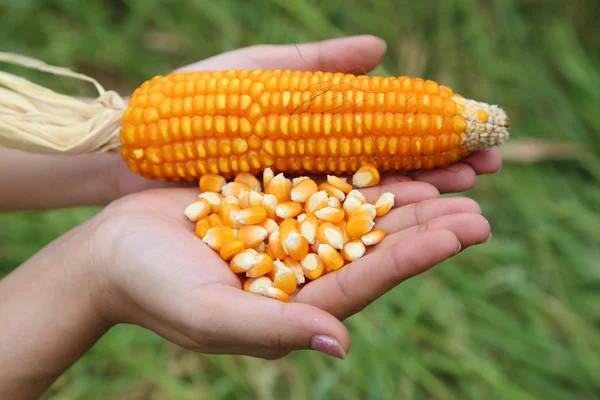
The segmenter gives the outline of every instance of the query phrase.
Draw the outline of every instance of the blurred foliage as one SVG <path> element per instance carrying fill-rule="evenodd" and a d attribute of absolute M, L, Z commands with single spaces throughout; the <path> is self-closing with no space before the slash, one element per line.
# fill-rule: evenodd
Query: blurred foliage
<path fill-rule="evenodd" d="M 388 41 L 387 57 L 374 73 L 419 76 L 443 82 L 465 96 L 501 105 L 511 118 L 513 143 L 525 138 L 577 143 L 588 149 L 590 154 L 534 163 L 507 162 L 499 174 L 479 177 L 477 187 L 466 194 L 479 201 L 495 235 L 490 243 L 469 250 L 401 286 L 347 322 L 354 341 L 348 361 L 335 361 L 316 353 L 299 353 L 275 362 L 232 356 L 206 356 L 184 351 L 139 328 L 124 325 L 113 329 L 51 389 L 47 398 L 60 399 L 391 399 L 591 399 L 600 397 L 600 186 L 597 180 L 600 150 L 600 66 L 599 29 L 600 3 L 596 0 L 553 1 L 517 0 L 446 0 L 442 1 L 312 0 L 188 0 L 0 0 L 0 49 L 32 56 L 93 75 L 107 87 L 128 95 L 142 80 L 219 53 L 256 43 L 295 43 L 369 32 Z M 77 209 L 37 213 L 0 214 L 0 273 L 7 273 L 60 234 L 93 215 L 97 209 Z M 77 82 L 2 65 L 54 89 L 84 95 L 93 95 L 92 89 Z"/>

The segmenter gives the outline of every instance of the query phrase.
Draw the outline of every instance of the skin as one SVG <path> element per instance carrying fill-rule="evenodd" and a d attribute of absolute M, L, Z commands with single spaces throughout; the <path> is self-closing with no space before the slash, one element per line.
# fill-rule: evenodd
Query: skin
<path fill-rule="evenodd" d="M 495 151 L 481 152 L 444 170 L 403 177 L 385 177 L 380 186 L 363 190 L 370 202 L 385 190 L 395 194 L 395 208 L 377 221 L 389 236 L 361 259 L 302 287 L 288 304 L 242 291 L 239 280 L 218 255 L 194 236 L 194 225 L 183 214 L 183 209 L 198 197 L 198 189 L 146 180 L 130 172 L 117 156 L 105 155 L 62 158 L 1 151 L 1 164 L 28 166 L 22 176 L 0 176 L 0 203 L 4 210 L 57 208 L 76 205 L 109 204 L 95 217 L 55 240 L 0 282 L 0 364 L 12 366 L 0 370 L 0 398 L 22 399 L 37 398 L 111 327 L 123 323 L 140 325 L 187 349 L 204 353 L 238 354 L 269 359 L 281 358 L 293 350 L 313 349 L 344 359 L 350 348 L 350 335 L 342 322 L 403 282 L 451 257 L 459 251 L 489 240 L 490 228 L 477 203 L 464 197 L 440 198 L 440 193 L 472 188 L 476 175 L 498 171 L 501 162 Z M 300 52 L 314 69 L 366 72 L 379 63 L 385 47 L 376 37 L 362 36 L 301 45 Z M 223 54 L 184 68 L 189 70 L 239 68 L 307 68 L 294 46 L 258 46 Z M 34 186 L 27 176 L 36 177 Z"/>

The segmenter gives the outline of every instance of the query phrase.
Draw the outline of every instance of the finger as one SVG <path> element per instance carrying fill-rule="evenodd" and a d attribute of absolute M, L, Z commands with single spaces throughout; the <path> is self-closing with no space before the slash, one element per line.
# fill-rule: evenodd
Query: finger
<path fill-rule="evenodd" d="M 399 207 L 417 202 L 439 197 L 439 192 L 437 188 L 430 184 L 424 182 L 404 181 L 387 184 L 379 185 L 373 187 L 360 189 L 359 191 L 365 196 L 368 202 L 374 202 L 382 193 L 390 192 L 394 194 L 394 207 Z"/>
<path fill-rule="evenodd" d="M 481 214 L 481 209 L 478 203 L 470 198 L 451 197 L 449 198 L 436 198 L 413 203 L 393 209 L 386 215 L 377 219 L 377 228 L 383 229 L 388 236 L 394 233 L 416 226 L 426 223 L 436 218 L 452 214 L 465 213 Z"/>
<path fill-rule="evenodd" d="M 238 288 L 218 286 L 204 289 L 198 302 L 210 317 L 202 318 L 196 326 L 201 338 L 207 337 L 214 338 L 218 353 L 220 348 L 238 348 L 242 354 L 269 357 L 285 351 L 312 349 L 340 358 L 345 358 L 350 342 L 349 333 L 343 324 L 332 315 L 311 305 L 296 303 L 286 303 L 259 295 L 239 290 Z M 255 351 L 262 348 L 265 352 Z"/>
<path fill-rule="evenodd" d="M 410 227 L 387 236 L 384 240 L 379 243 L 377 247 L 372 248 L 373 252 L 388 249 L 401 241 L 423 232 L 438 230 L 449 230 L 457 237 L 461 244 L 462 249 L 478 244 L 483 243 L 489 239 L 491 230 L 489 223 L 482 215 L 475 213 L 467 213 L 444 215 L 424 222 L 424 223 Z"/>
<path fill-rule="evenodd" d="M 459 248 L 458 238 L 449 230 L 436 230 L 421 233 L 396 243 L 391 251 L 377 252 L 364 257 L 345 267 L 310 283 L 299 292 L 295 300 L 313 305 L 330 313 L 342 320 L 356 313 L 403 281 L 428 269 L 454 255 Z"/>
<path fill-rule="evenodd" d="M 480 150 L 473 153 L 468 156 L 462 160 L 462 162 L 471 166 L 477 174 L 490 174 L 498 172 L 501 168 L 502 164 L 502 159 L 499 151 L 495 148 L 492 149 Z"/>
<path fill-rule="evenodd" d="M 415 180 L 429 183 L 437 188 L 441 193 L 460 192 L 473 188 L 476 182 L 476 174 L 471 166 L 461 162 L 459 163 L 452 164 L 444 168 L 420 172 L 412 176 Z"/>
<path fill-rule="evenodd" d="M 384 55 L 386 45 L 383 40 L 371 35 L 361 35 L 295 45 L 256 45 L 224 53 L 178 69 L 175 72 L 208 70 L 243 69 L 280 69 L 340 72 L 358 74 L 364 74 L 370 71 L 380 63 Z"/>

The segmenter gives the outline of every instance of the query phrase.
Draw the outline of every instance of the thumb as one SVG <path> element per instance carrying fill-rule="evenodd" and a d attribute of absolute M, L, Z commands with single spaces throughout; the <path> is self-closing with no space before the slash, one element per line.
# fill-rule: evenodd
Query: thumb
<path fill-rule="evenodd" d="M 211 297 L 216 301 L 210 305 L 212 320 L 210 329 L 205 325 L 203 330 L 215 329 L 211 336 L 218 337 L 221 346 L 237 349 L 241 353 L 270 359 L 274 355 L 282 355 L 290 351 L 312 349 L 340 359 L 345 359 L 350 343 L 349 333 L 343 323 L 330 314 L 316 307 L 300 303 L 286 303 L 231 287 L 219 287 L 219 294 Z"/>

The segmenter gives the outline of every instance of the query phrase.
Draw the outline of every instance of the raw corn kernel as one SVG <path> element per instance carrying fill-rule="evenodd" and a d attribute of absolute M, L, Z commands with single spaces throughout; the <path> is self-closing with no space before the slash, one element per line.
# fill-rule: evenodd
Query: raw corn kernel
<path fill-rule="evenodd" d="M 269 184 L 268 188 L 265 191 L 265 193 L 274 195 L 277 199 L 279 203 L 291 200 L 292 181 L 285 177 L 283 173 L 280 173 L 273 178 Z"/>
<path fill-rule="evenodd" d="M 276 215 L 280 218 L 284 219 L 293 218 L 299 215 L 303 210 L 301 204 L 297 202 L 293 201 L 285 201 L 278 204 L 276 208 Z"/>
<path fill-rule="evenodd" d="M 206 199 L 202 198 L 198 198 L 196 201 L 186 207 L 184 211 L 185 216 L 193 222 L 195 222 L 209 215 L 212 209 L 211 205 Z"/>
<path fill-rule="evenodd" d="M 234 240 L 223 244 L 220 250 L 220 255 L 223 260 L 227 261 L 231 260 L 234 256 L 245 249 L 245 244 L 240 240 Z"/>
<path fill-rule="evenodd" d="M 222 194 L 211 192 L 200 193 L 199 198 L 203 198 L 209 202 L 212 208 L 212 213 L 218 213 L 220 209 L 221 203 L 223 198 Z"/>
<path fill-rule="evenodd" d="M 293 218 L 286 218 L 279 224 L 279 228 L 281 231 L 284 227 L 288 226 L 292 226 L 296 228 L 298 228 L 298 224 L 299 226 L 297 219 Z"/>
<path fill-rule="evenodd" d="M 302 177 L 293 187 L 291 191 L 291 200 L 295 202 L 304 203 L 314 194 L 318 191 L 318 187 L 316 183 L 311 179 L 307 177 Z"/>
<path fill-rule="evenodd" d="M 267 247 L 264 241 L 262 242 L 261 242 L 256 246 L 252 248 L 257 251 L 259 253 L 266 253 L 266 249 Z"/>
<path fill-rule="evenodd" d="M 362 203 L 366 203 L 367 201 L 366 197 L 359 191 L 355 189 L 354 189 L 349 193 L 348 193 L 347 197 L 352 197 L 357 199 Z"/>
<path fill-rule="evenodd" d="M 253 191 L 261 191 L 261 185 L 259 180 L 252 174 L 248 172 L 242 172 L 240 173 L 239 173 L 235 176 L 234 181 L 235 182 L 241 183 L 246 185 Z"/>
<path fill-rule="evenodd" d="M 301 220 L 299 216 L 298 218 L 299 222 L 298 227 L 300 232 L 307 240 L 311 244 L 315 242 L 317 229 L 319 225 L 317 217 L 311 216 L 307 216 Z"/>
<path fill-rule="evenodd" d="M 274 176 L 273 170 L 270 168 L 268 167 L 264 169 L 263 174 L 263 189 L 265 192 L 266 193 L 269 185 Z"/>
<path fill-rule="evenodd" d="M 395 195 L 390 192 L 385 192 L 378 197 L 373 203 L 376 209 L 376 216 L 381 217 L 385 215 L 390 211 L 394 204 Z"/>
<path fill-rule="evenodd" d="M 240 207 L 242 209 L 250 207 L 249 193 L 251 193 L 245 189 L 239 192 L 241 193 L 238 196 L 238 204 Z"/>
<path fill-rule="evenodd" d="M 349 216 L 350 217 L 361 215 L 365 215 L 371 219 L 375 219 L 376 215 L 376 207 L 373 205 L 369 203 L 364 203 L 350 213 Z"/>
<path fill-rule="evenodd" d="M 366 247 L 367 246 L 372 246 L 378 243 L 385 238 L 386 234 L 384 230 L 382 229 L 375 229 L 370 232 L 363 235 L 360 239 Z"/>
<path fill-rule="evenodd" d="M 257 278 L 251 278 L 247 279 L 242 290 L 279 300 L 283 302 L 289 302 L 290 300 L 289 295 L 283 291 L 279 289 L 274 287 L 274 283 L 266 276 L 262 276 Z"/>
<path fill-rule="evenodd" d="M 221 207 L 223 207 L 227 205 L 232 205 L 239 206 L 239 200 L 238 198 L 231 195 L 227 195 L 229 196 L 225 196 L 222 200 Z"/>
<path fill-rule="evenodd" d="M 295 260 L 290 257 L 286 257 L 283 262 L 286 266 L 291 269 L 295 276 L 297 285 L 301 285 L 301 284 L 305 283 L 305 277 L 304 272 L 299 262 Z"/>
<path fill-rule="evenodd" d="M 255 207 L 262 206 L 263 199 L 263 195 L 260 193 L 256 191 L 251 191 L 248 196 L 249 206 L 251 207 Z"/>
<path fill-rule="evenodd" d="M 362 241 L 358 240 L 353 240 L 346 243 L 344 247 L 340 253 L 343 258 L 351 262 L 355 261 L 363 257 L 366 252 L 366 248 Z"/>
<path fill-rule="evenodd" d="M 328 200 L 328 207 L 340 208 L 340 209 L 342 208 L 342 204 L 341 203 L 337 198 L 333 197 L 330 196 Z"/>
<path fill-rule="evenodd" d="M 365 215 L 357 215 L 349 218 L 346 226 L 347 234 L 350 239 L 359 239 L 363 235 L 371 231 L 375 224 L 372 219 Z"/>
<path fill-rule="evenodd" d="M 258 225 L 264 228 L 267 232 L 267 239 L 269 238 L 272 233 L 279 229 L 279 227 L 276 221 L 270 218 L 266 218 Z"/>
<path fill-rule="evenodd" d="M 243 190 L 250 191 L 250 187 L 244 183 L 236 182 L 229 182 L 224 185 L 222 189 L 222 194 L 225 196 L 230 196 L 238 197 L 241 191 Z"/>
<path fill-rule="evenodd" d="M 332 175 L 328 175 L 327 177 L 327 181 L 330 185 L 346 194 L 348 194 L 353 188 L 351 184 L 347 183 L 346 178 L 342 178 Z"/>
<path fill-rule="evenodd" d="M 327 192 L 323 190 L 324 191 L 319 191 L 313 194 L 308 200 L 305 205 L 305 210 L 306 214 L 310 216 L 314 216 L 315 212 L 327 206 L 328 202 L 328 196 Z"/>
<path fill-rule="evenodd" d="M 264 221 L 267 217 L 267 213 L 265 209 L 261 206 L 262 207 L 251 207 L 243 209 L 234 216 L 235 221 L 243 225 L 254 225 L 259 224 Z"/>
<path fill-rule="evenodd" d="M 309 245 L 308 241 L 305 237 L 300 234 L 296 228 L 291 228 L 285 239 L 285 243 L 283 246 L 287 252 L 289 256 L 298 261 L 302 260 L 309 252 Z"/>
<path fill-rule="evenodd" d="M 318 255 L 322 260 L 325 265 L 330 269 L 335 271 L 341 268 L 344 264 L 344 259 L 334 248 L 327 244 L 320 244 L 318 250 Z"/>
<path fill-rule="evenodd" d="M 344 242 L 344 244 L 350 240 L 347 234 L 347 220 L 346 222 L 345 220 L 338 223 L 334 223 L 333 225 L 335 225 L 340 231 L 342 235 Z"/>
<path fill-rule="evenodd" d="M 211 228 L 207 231 L 205 236 L 202 240 L 213 250 L 219 252 L 222 246 L 226 243 L 235 240 L 234 232 L 231 228 L 224 226 L 219 227 L 215 227 Z"/>
<path fill-rule="evenodd" d="M 212 213 L 207 217 L 210 227 L 223 226 L 224 226 L 220 218 L 217 213 Z"/>
<path fill-rule="evenodd" d="M 201 176 L 199 180 L 199 187 L 202 192 L 208 192 L 221 193 L 223 187 L 226 183 L 225 177 L 215 174 L 210 173 L 206 173 Z"/>
<path fill-rule="evenodd" d="M 311 280 L 315 280 L 319 278 L 323 274 L 324 266 L 323 260 L 317 254 L 313 253 L 308 253 L 305 257 L 300 263 L 306 277 Z"/>
<path fill-rule="evenodd" d="M 233 256 L 230 262 L 230 268 L 232 272 L 237 273 L 245 273 L 249 270 L 255 265 L 256 261 L 256 256 L 259 254 L 253 249 L 246 249 Z"/>
<path fill-rule="evenodd" d="M 370 164 L 365 164 L 357 170 L 353 176 L 353 185 L 360 188 L 376 186 L 380 181 L 380 176 L 379 172 L 375 166 Z"/>
<path fill-rule="evenodd" d="M 283 291 L 289 295 L 293 294 L 296 290 L 298 284 L 294 272 L 280 260 L 275 260 L 273 263 L 273 269 L 269 272 L 268 276 L 274 282 L 274 287 Z"/>
<path fill-rule="evenodd" d="M 318 188 L 321 191 L 325 191 L 329 197 L 330 196 L 337 198 L 340 202 L 344 201 L 346 194 L 341 190 L 328 183 L 324 182 L 319 185 Z"/>
<path fill-rule="evenodd" d="M 339 208 L 335 207 L 325 207 L 315 212 L 315 215 L 319 220 L 327 222 L 340 222 L 343 220 L 345 215 L 343 210 Z"/>
<path fill-rule="evenodd" d="M 235 205 L 226 205 L 221 207 L 221 209 L 219 213 L 219 217 L 221 221 L 224 225 L 234 229 L 238 229 L 243 225 L 236 220 L 237 213 L 238 215 L 241 210 L 240 207 Z"/>
<path fill-rule="evenodd" d="M 206 233 L 211 226 L 210 225 L 208 217 L 206 217 L 196 222 L 195 231 L 196 236 L 202 239 L 203 238 L 205 237 Z"/>
<path fill-rule="evenodd" d="M 347 196 L 344 202 L 342 207 L 347 216 L 349 216 L 352 212 L 363 204 L 364 204 L 361 200 L 354 196 Z"/>
<path fill-rule="evenodd" d="M 273 261 L 271 257 L 267 254 L 263 253 L 260 253 L 255 256 L 254 264 L 246 273 L 247 277 L 253 278 L 265 275 L 269 273 L 273 268 Z"/>
<path fill-rule="evenodd" d="M 310 249 L 312 253 L 318 254 L 318 248 L 321 243 L 317 240 L 315 240 L 315 242 L 311 244 L 310 245 Z"/>
<path fill-rule="evenodd" d="M 317 229 L 316 238 L 318 241 L 320 243 L 329 245 L 335 249 L 339 250 L 343 248 L 344 244 L 344 238 L 341 229 L 330 222 L 326 222 L 319 225 Z"/>
<path fill-rule="evenodd" d="M 267 230 L 257 225 L 248 225 L 246 226 L 241 226 L 238 230 L 238 239 L 242 241 L 248 247 L 255 247 L 266 238 L 267 234 Z"/>
<path fill-rule="evenodd" d="M 267 251 L 272 258 L 272 259 L 277 260 L 275 259 L 284 260 L 287 256 L 284 250 L 281 242 L 280 235 L 279 231 L 277 230 L 270 235 L 268 242 Z"/>
<path fill-rule="evenodd" d="M 273 194 L 268 194 L 268 193 L 263 196 L 262 201 L 262 207 L 265 208 L 265 209 L 267 213 L 267 217 L 272 219 L 276 218 L 276 208 L 278 204 L 278 200 L 277 199 Z"/>

